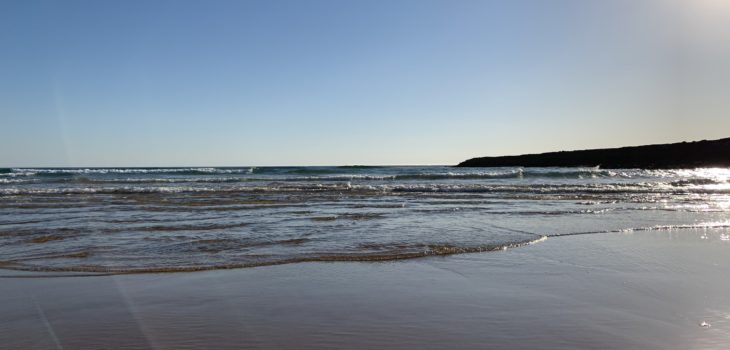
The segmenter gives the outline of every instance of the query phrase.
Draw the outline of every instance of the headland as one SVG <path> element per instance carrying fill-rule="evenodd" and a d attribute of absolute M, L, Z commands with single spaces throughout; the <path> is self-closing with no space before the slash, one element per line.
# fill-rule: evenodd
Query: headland
<path fill-rule="evenodd" d="M 730 137 L 724 139 L 649 145 L 599 149 L 565 151 L 509 156 L 483 157 L 473 158 L 460 163 L 457 167 L 501 167 L 512 166 L 535 167 L 594 167 L 599 166 L 606 169 L 627 168 L 660 169 L 668 169 L 714 167 L 730 167 Z"/>

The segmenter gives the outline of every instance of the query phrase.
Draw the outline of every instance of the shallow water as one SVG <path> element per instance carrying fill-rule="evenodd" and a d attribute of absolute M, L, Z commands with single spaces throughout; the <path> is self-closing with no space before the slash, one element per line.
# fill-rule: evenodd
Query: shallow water
<path fill-rule="evenodd" d="M 545 237 L 603 232 L 689 228 L 717 229 L 730 226 L 730 169 L 657 170 L 573 168 L 353 167 L 128 168 L 58 169 L 0 169 L 0 267 L 23 270 L 101 272 L 188 271 L 314 261 L 386 260 L 469 252 L 498 250 L 542 241 Z"/>

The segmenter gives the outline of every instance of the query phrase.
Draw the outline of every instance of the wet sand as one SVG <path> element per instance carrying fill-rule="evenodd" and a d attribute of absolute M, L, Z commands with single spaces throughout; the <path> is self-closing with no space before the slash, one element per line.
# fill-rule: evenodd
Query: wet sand
<path fill-rule="evenodd" d="M 338 348 L 437 349 L 449 348 L 468 349 L 589 349 L 726 349 L 730 347 L 730 241 L 724 240 L 730 232 L 725 229 L 612 233 L 550 238 L 539 244 L 498 252 L 468 254 L 390 262 L 311 263 L 191 273 L 125 275 L 94 277 L 25 278 L 36 274 L 0 269 L 0 344 L 2 349 L 241 349 L 258 348 L 315 349 Z"/>

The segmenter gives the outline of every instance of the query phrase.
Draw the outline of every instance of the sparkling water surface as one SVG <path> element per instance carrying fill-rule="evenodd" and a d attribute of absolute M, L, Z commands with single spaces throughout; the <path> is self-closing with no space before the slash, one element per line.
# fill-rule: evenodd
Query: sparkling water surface
<path fill-rule="evenodd" d="M 730 169 L 658 170 L 581 168 L 512 168 L 396 167 L 347 166 L 343 167 L 237 167 L 123 168 L 0 168 L 0 267 L 25 270 L 99 272 L 144 272 L 189 271 L 314 261 L 363 261 L 401 259 L 433 255 L 499 250 L 542 241 L 549 237 L 617 231 L 668 230 L 679 228 L 719 229 L 730 226 Z"/>

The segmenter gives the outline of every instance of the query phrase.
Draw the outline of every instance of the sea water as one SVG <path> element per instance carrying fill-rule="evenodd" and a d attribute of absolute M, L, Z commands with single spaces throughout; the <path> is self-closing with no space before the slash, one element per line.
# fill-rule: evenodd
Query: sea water
<path fill-rule="evenodd" d="M 347 166 L 339 167 L 192 167 L 164 168 L 0 168 L 0 267 L 23 270 L 109 273 L 185 271 L 243 267 L 312 261 L 380 261 L 462 253 L 496 251 L 571 235 L 690 228 L 709 230 L 730 227 L 730 169 L 657 170 L 578 168 L 458 168 L 443 166 Z"/>

